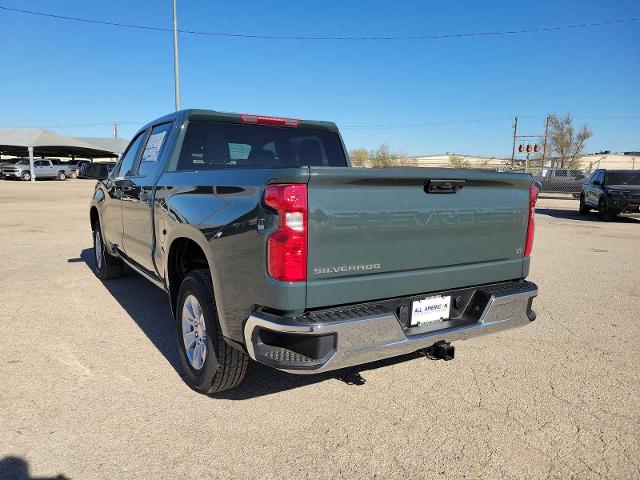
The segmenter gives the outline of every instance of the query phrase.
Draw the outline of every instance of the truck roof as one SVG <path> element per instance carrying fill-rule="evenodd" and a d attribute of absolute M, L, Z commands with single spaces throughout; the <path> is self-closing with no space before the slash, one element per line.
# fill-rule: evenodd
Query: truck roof
<path fill-rule="evenodd" d="M 608 173 L 636 173 L 638 172 L 637 168 L 636 170 L 630 169 L 612 169 L 600 168 L 602 169 L 598 169 L 598 170 L 604 171 Z"/>
<path fill-rule="evenodd" d="M 266 115 L 249 113 L 245 114 L 229 112 L 221 112 L 213 110 L 199 109 L 187 109 L 166 115 L 151 122 L 141 129 L 142 130 L 152 125 L 165 120 L 169 121 L 177 117 L 186 120 L 188 119 L 206 121 L 212 121 L 243 124 L 250 123 L 243 119 L 243 116 L 257 117 L 275 119 L 281 119 L 286 120 L 282 117 L 274 117 Z M 298 122 L 295 126 L 309 129 L 327 131 L 337 133 L 338 129 L 337 125 L 332 122 L 312 120 L 295 119 L 285 118 L 288 120 L 294 120 Z"/>

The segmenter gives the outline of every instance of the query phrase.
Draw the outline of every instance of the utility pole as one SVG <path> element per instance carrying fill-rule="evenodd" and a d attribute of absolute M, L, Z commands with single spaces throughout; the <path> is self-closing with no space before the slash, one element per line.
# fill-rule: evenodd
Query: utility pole
<path fill-rule="evenodd" d="M 113 125 L 113 132 L 114 138 L 118 139 L 118 126 L 119 124 L 114 122 Z"/>
<path fill-rule="evenodd" d="M 547 139 L 548 135 L 549 119 L 551 118 L 547 114 L 546 121 L 544 137 L 543 145 L 542 164 L 542 168 L 545 168 L 545 164 L 547 147 Z"/>
<path fill-rule="evenodd" d="M 173 35 L 174 57 L 174 69 L 175 91 L 175 108 L 177 112 L 180 108 L 180 95 L 179 72 L 178 49 L 177 15 L 176 0 L 173 0 Z"/>
<path fill-rule="evenodd" d="M 511 163 L 512 167 L 514 165 L 515 155 L 515 148 L 517 136 L 518 116 L 515 116 L 514 126 L 513 143 L 512 152 Z"/>

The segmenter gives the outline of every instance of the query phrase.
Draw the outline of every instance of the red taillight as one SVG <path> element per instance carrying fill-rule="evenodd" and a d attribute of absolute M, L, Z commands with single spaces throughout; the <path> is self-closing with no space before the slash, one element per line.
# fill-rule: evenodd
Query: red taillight
<path fill-rule="evenodd" d="M 539 191 L 537 187 L 532 184 L 529 189 L 529 209 L 528 224 L 526 240 L 524 252 L 524 256 L 530 256 L 532 251 L 533 245 L 535 226 L 534 221 L 535 207 L 537 200 Z"/>
<path fill-rule="evenodd" d="M 267 243 L 267 262 L 268 274 L 275 279 L 289 282 L 306 281 L 307 273 L 307 184 L 277 184 L 267 186 L 264 195 L 264 201 L 267 206 L 278 212 L 279 218 L 279 229 L 269 236 Z"/>
<path fill-rule="evenodd" d="M 240 116 L 242 121 L 245 123 L 255 124 L 272 125 L 279 126 L 296 127 L 302 122 L 298 119 L 287 118 L 279 117 L 274 117 L 257 115 L 249 114 L 241 114 Z"/>

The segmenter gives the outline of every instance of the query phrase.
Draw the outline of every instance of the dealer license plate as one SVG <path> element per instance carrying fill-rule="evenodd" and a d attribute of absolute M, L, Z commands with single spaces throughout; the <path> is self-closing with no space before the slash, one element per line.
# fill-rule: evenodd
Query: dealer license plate
<path fill-rule="evenodd" d="M 440 323 L 449 319 L 450 314 L 451 296 L 432 296 L 416 301 L 412 302 L 411 326 Z"/>

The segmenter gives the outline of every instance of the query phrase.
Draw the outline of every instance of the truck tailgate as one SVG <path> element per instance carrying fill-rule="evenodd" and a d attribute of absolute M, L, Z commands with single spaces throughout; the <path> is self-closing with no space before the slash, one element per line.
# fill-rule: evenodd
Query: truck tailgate
<path fill-rule="evenodd" d="M 311 308 L 422 293 L 522 278 L 524 265 L 523 255 L 528 219 L 529 189 L 533 179 L 527 174 L 469 170 L 408 168 L 404 169 L 378 169 L 311 167 L 308 194 L 309 213 L 307 307 Z M 430 184 L 439 192 L 452 185 L 456 193 L 428 193 Z"/>

